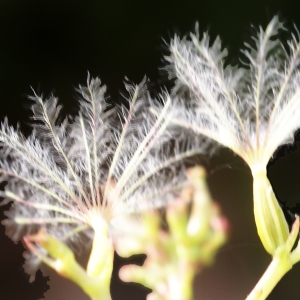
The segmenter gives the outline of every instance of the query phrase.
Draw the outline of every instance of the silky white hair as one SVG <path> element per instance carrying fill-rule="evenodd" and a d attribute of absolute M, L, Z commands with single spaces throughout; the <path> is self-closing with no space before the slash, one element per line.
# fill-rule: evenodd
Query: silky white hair
<path fill-rule="evenodd" d="M 2 194 L 6 199 L 3 203 L 13 200 L 14 202 L 4 222 L 7 228 L 7 232 L 14 241 L 18 241 L 25 235 L 33 233 L 42 227 L 50 234 L 57 238 L 78 246 L 78 232 L 91 239 L 92 227 L 98 226 L 94 223 L 94 215 L 98 215 L 110 225 L 112 220 L 130 213 L 139 213 L 146 209 L 163 206 L 173 199 L 185 180 L 183 160 L 202 152 L 204 148 L 192 149 L 191 144 L 200 143 L 196 135 L 187 141 L 184 131 L 171 126 L 166 130 L 172 112 L 169 95 L 163 92 L 160 100 L 165 102 L 163 109 L 156 115 L 149 112 L 150 103 L 155 104 L 146 91 L 146 78 L 138 85 L 133 85 L 126 82 L 125 86 L 129 94 L 128 101 L 129 109 L 125 105 L 109 106 L 106 97 L 106 87 L 102 85 L 98 78 L 92 79 L 88 75 L 87 86 L 79 86 L 79 114 L 74 118 L 61 118 L 61 106 L 53 95 L 45 100 L 35 93 L 30 99 L 34 102 L 32 107 L 34 123 L 31 135 L 25 137 L 20 130 L 8 125 L 7 119 L 2 123 L 0 132 L 1 152 L 0 168 L 1 180 L 8 182 Z"/>
<path fill-rule="evenodd" d="M 267 27 L 265 31 L 260 26 L 256 36 L 252 37 L 254 46 L 246 43 L 243 52 L 247 61 L 242 67 L 223 66 L 228 51 L 222 48 L 220 38 L 211 43 L 207 32 L 200 38 L 197 25 L 195 34 L 182 38 L 176 35 L 170 42 L 170 55 L 166 57 L 167 67 L 170 77 L 176 79 L 173 91 L 174 98 L 173 103 L 174 118 L 172 122 L 209 138 L 229 148 L 244 159 L 253 170 L 258 165 L 264 168 L 278 146 L 293 141 L 293 134 L 300 126 L 300 88 L 299 53 L 300 49 L 299 34 L 292 34 L 285 48 L 279 41 L 278 35 L 284 28 L 278 17 L 274 17 Z"/>

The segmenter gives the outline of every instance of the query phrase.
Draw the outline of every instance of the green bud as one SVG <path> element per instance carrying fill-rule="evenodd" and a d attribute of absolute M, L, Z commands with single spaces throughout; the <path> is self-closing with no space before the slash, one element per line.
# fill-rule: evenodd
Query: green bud
<path fill-rule="evenodd" d="M 199 242 L 205 238 L 210 229 L 210 220 L 212 216 L 211 205 L 212 205 L 210 192 L 209 192 L 206 181 L 206 173 L 204 168 L 197 166 L 198 167 L 190 168 L 187 172 L 187 178 L 191 181 L 194 191 L 193 195 L 193 199 L 191 213 L 187 229 L 188 234 Z"/>

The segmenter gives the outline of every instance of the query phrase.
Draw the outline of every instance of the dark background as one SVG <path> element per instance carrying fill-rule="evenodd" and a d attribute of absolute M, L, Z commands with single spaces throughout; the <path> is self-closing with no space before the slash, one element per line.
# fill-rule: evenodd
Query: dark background
<path fill-rule="evenodd" d="M 235 61 L 240 54 L 239 50 L 245 38 L 249 40 L 250 24 L 265 26 L 275 14 L 280 14 L 286 22 L 288 28 L 292 28 L 294 22 L 300 29 L 300 9 L 299 1 L 292 0 L 248 1 L 235 0 L 227 1 L 214 0 L 198 1 L 155 0 L 151 1 L 117 1 L 31 0 L 0 0 L 0 114 L 3 120 L 6 115 L 12 124 L 19 122 L 26 131 L 29 115 L 27 95 L 32 94 L 30 86 L 47 96 L 52 92 L 59 96 L 67 114 L 76 111 L 76 98 L 75 87 L 79 84 L 85 84 L 88 70 L 94 76 L 99 76 L 108 87 L 108 92 L 114 101 L 120 101 L 119 92 L 124 91 L 122 82 L 125 76 L 138 84 L 146 73 L 152 83 L 149 88 L 154 92 L 167 83 L 166 75 L 158 70 L 163 66 L 162 57 L 166 50 L 162 39 L 169 41 L 175 32 L 184 34 L 194 29 L 195 21 L 199 21 L 201 31 L 208 30 L 213 38 L 219 34 L 230 52 L 229 61 Z M 221 206 L 231 225 L 230 239 L 226 246 L 219 252 L 215 265 L 208 269 L 198 276 L 195 284 L 195 299 L 226 300 L 244 299 L 251 290 L 271 260 L 262 247 L 257 237 L 252 210 L 252 180 L 250 172 L 240 159 L 227 151 L 222 149 L 208 164 L 209 175 L 208 179 L 213 197 Z M 75 285 L 56 276 L 53 272 L 43 267 L 45 276 L 50 274 L 50 288 L 44 295 L 43 290 L 47 290 L 47 280 L 38 274 L 36 283 L 30 283 L 22 268 L 23 261 L 21 245 L 16 246 L 4 233 L 4 227 L 0 225 L 0 300 L 31 300 L 42 299 L 43 294 L 47 300 L 88 299 Z M 300 156 L 297 144 L 280 149 L 267 169 L 269 177 L 279 198 L 291 207 L 299 202 L 300 188 Z M 283 278 L 268 299 L 300 299 L 300 263 Z M 113 276 L 112 291 L 113 299 L 144 299 L 147 291 L 138 285 L 121 283 L 117 278 L 118 267 L 126 262 L 117 259 Z M 1 206 L 1 218 L 5 209 Z"/>

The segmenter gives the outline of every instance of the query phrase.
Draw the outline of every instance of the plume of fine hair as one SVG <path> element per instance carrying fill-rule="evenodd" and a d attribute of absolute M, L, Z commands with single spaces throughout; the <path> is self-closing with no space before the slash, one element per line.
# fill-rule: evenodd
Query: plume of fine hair
<path fill-rule="evenodd" d="M 245 42 L 246 49 L 242 51 L 246 57 L 247 61 L 242 68 L 228 66 L 224 69 L 224 61 L 227 55 L 227 50 L 222 48 L 219 36 L 211 45 L 207 32 L 200 38 L 197 27 L 196 33 L 181 39 L 176 35 L 170 44 L 170 55 L 165 58 L 169 64 L 166 68 L 170 76 L 176 78 L 173 94 L 180 98 L 188 96 L 191 101 L 174 100 L 174 117 L 173 122 L 185 127 L 210 138 L 231 149 L 245 160 L 253 170 L 258 164 L 264 168 L 278 146 L 284 143 L 293 141 L 293 132 L 300 127 L 300 90 L 299 53 L 300 49 L 299 36 L 292 35 L 285 48 L 280 42 L 277 36 L 284 27 L 275 16 L 264 31 L 260 26 L 256 37 L 253 37 L 254 47 Z M 184 104 L 188 109 L 180 109 Z"/>
<path fill-rule="evenodd" d="M 184 178 L 184 167 L 181 161 L 200 152 L 199 149 L 193 150 L 189 141 L 179 143 L 183 138 L 181 131 L 174 130 L 165 131 L 171 115 L 170 98 L 166 93 L 161 96 L 166 105 L 158 115 L 151 114 L 148 107 L 152 101 L 146 92 L 146 78 L 138 85 L 124 84 L 129 94 L 128 107 L 123 106 L 109 107 L 106 98 L 106 87 L 102 85 L 98 78 L 92 79 L 88 78 L 86 87 L 79 86 L 79 113 L 74 119 L 61 117 L 61 107 L 54 95 L 46 100 L 36 94 L 31 99 L 34 103 L 32 107 L 34 123 L 31 135 L 25 137 L 19 129 L 14 129 L 6 120 L 2 123 L 0 132 L 1 152 L 0 170 L 1 180 L 8 182 L 2 195 L 7 199 L 2 203 L 14 202 L 4 222 L 7 228 L 7 233 L 15 242 L 27 234 L 35 233 L 41 227 L 54 237 L 80 247 L 79 241 L 84 237 L 90 239 L 99 218 L 110 225 L 114 219 L 130 213 L 138 213 L 145 209 L 166 205 L 172 199 Z"/>

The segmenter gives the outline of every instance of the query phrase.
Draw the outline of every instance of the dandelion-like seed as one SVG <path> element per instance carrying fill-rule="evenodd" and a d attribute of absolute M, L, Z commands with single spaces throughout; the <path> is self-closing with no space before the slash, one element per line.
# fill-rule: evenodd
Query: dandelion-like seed
<path fill-rule="evenodd" d="M 2 195 L 6 198 L 5 203 L 13 199 L 11 210 L 7 213 L 8 219 L 4 220 L 9 235 L 16 241 L 23 237 L 27 246 L 38 258 L 77 283 L 94 299 L 109 299 L 109 280 L 111 275 L 113 254 L 111 236 L 114 220 L 124 215 L 167 204 L 184 173 L 175 163 L 202 151 L 192 149 L 188 142 L 178 143 L 181 133 L 177 130 L 173 132 L 165 130 L 171 117 L 170 100 L 165 94 L 165 105 L 157 117 L 148 112 L 149 100 L 146 91 L 146 79 L 137 86 L 125 84 L 130 96 L 128 109 L 123 106 L 110 108 L 106 100 L 106 87 L 101 85 L 100 79 L 88 79 L 86 87 L 79 86 L 79 115 L 73 119 L 61 119 L 61 108 L 56 98 L 52 96 L 46 101 L 36 94 L 30 99 L 34 101 L 32 108 L 34 122 L 32 135 L 25 137 L 19 130 L 9 126 L 7 120 L 3 122 L 0 134 L 2 153 L 0 170 L 1 180 L 8 182 Z M 67 245 L 79 247 L 85 243 L 86 239 L 94 241 L 86 273 L 74 262 L 74 255 Z M 105 283 L 105 293 L 99 293 L 99 280 Z M 108 275 L 102 275 L 105 268 Z"/>
<path fill-rule="evenodd" d="M 170 43 L 170 56 L 166 57 L 168 64 L 167 69 L 172 77 L 176 77 L 176 82 L 173 92 L 177 99 L 183 93 L 190 101 L 174 101 L 174 110 L 177 114 L 172 121 L 176 124 L 192 130 L 197 133 L 207 137 L 227 147 L 244 159 L 251 169 L 254 180 L 254 212 L 258 233 L 265 248 L 269 253 L 273 254 L 276 248 L 285 242 L 289 233 L 288 226 L 266 174 L 266 165 L 273 154 L 280 145 L 293 141 L 293 134 L 300 125 L 300 85 L 299 56 L 300 46 L 299 39 L 293 35 L 285 48 L 278 39 L 278 35 L 284 27 L 275 16 L 264 31 L 260 26 L 257 36 L 253 37 L 254 47 L 246 43 L 246 48 L 243 52 L 248 60 L 245 68 L 240 68 L 228 66 L 224 68 L 224 60 L 227 54 L 226 49 L 222 50 L 220 39 L 218 37 L 211 45 L 206 32 L 200 40 L 198 30 L 188 38 L 180 39 L 177 35 Z"/>

